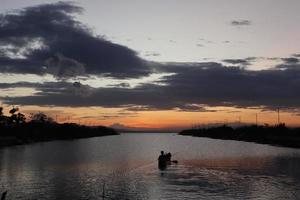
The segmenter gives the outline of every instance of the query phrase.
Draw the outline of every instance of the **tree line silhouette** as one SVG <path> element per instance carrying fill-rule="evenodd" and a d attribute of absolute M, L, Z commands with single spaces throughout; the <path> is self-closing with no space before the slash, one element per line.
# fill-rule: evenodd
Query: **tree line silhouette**
<path fill-rule="evenodd" d="M 64 123 L 62 124 L 58 123 L 52 118 L 41 112 L 35 113 L 30 114 L 28 121 L 25 115 L 21 113 L 18 107 L 14 107 L 8 111 L 9 116 L 4 115 L 4 111 L 3 107 L 0 107 L 0 147 L 41 141 L 58 140 L 62 140 L 71 139 L 92 137 L 110 135 L 114 135 L 118 134 L 114 129 L 103 126 L 86 126 L 73 123 Z"/>
<path fill-rule="evenodd" d="M 290 128 L 286 127 L 284 123 L 282 123 L 272 126 L 266 124 L 263 126 L 253 125 L 234 128 L 226 125 L 216 127 L 192 129 L 184 130 L 179 133 L 181 135 L 186 135 L 198 137 L 205 137 L 217 139 L 231 140 L 235 140 L 253 142 L 264 144 L 269 144 L 279 146 L 293 147 L 300 148 L 300 128 Z"/>

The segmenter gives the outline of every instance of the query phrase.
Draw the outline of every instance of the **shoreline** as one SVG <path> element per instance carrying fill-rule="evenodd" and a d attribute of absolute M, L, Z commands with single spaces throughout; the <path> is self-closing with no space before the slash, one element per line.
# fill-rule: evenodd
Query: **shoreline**
<path fill-rule="evenodd" d="M 80 139 L 85 139 L 97 137 L 103 137 L 107 136 L 120 135 L 118 134 L 107 134 L 103 135 L 93 136 L 83 137 L 65 138 L 56 139 L 40 140 L 37 139 L 33 140 L 32 139 L 24 141 L 25 140 L 20 141 L 19 139 L 15 138 L 1 138 L 0 136 L 0 149 L 8 147 L 17 146 L 33 144 L 46 142 L 59 141 L 68 141 Z"/>
<path fill-rule="evenodd" d="M 258 144 L 274 146 L 276 147 L 291 148 L 300 149 L 300 144 L 283 143 L 276 143 L 266 142 L 262 140 L 263 141 L 255 140 L 251 140 L 235 139 L 221 138 L 205 136 L 198 136 L 182 134 L 178 134 L 178 135 L 185 136 L 196 137 L 200 137 L 212 139 L 223 140 L 228 140 L 235 141 L 246 142 Z"/>
<path fill-rule="evenodd" d="M 102 126 L 92 127 L 74 124 L 69 124 L 47 123 L 27 123 L 22 125 L 12 126 L 4 126 L 0 127 L 0 148 L 12 146 L 30 144 L 40 142 L 46 142 L 50 141 L 82 139 L 86 138 L 107 136 L 114 135 L 119 135 L 119 133 L 114 129 Z"/>
<path fill-rule="evenodd" d="M 273 146 L 281 147 L 294 148 L 300 148 L 300 128 L 293 129 L 287 128 L 283 125 L 278 126 L 271 127 L 257 126 L 252 126 L 236 128 L 235 129 L 227 126 L 197 129 L 192 129 L 184 130 L 178 133 L 178 135 L 197 137 L 204 137 L 213 139 L 230 140 L 236 141 L 251 142 L 259 144 L 265 144 Z"/>

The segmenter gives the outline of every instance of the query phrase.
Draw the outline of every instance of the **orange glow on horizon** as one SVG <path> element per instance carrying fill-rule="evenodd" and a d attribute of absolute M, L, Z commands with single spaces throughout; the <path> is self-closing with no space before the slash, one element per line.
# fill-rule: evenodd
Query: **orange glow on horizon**
<path fill-rule="evenodd" d="M 28 106 L 20 106 L 20 112 L 25 113 L 28 119 L 30 114 L 41 111 L 52 117 L 52 118 L 60 123 L 75 123 L 89 125 L 99 125 L 110 126 L 113 124 L 120 124 L 127 127 L 148 128 L 185 128 L 202 125 L 215 124 L 256 124 L 256 114 L 257 116 L 259 126 L 260 125 L 268 124 L 273 125 L 278 123 L 277 111 L 263 111 L 259 108 L 253 109 L 247 109 L 228 107 L 209 107 L 208 110 L 215 110 L 212 112 L 186 112 L 173 110 L 159 111 L 129 111 L 124 108 L 113 108 L 91 107 L 80 107 L 76 108 L 68 107 L 50 107 Z M 300 126 L 300 116 L 290 112 L 282 111 L 280 114 L 280 122 L 284 123 L 288 126 Z M 11 107 L 9 106 L 4 106 L 5 112 L 6 114 Z"/>

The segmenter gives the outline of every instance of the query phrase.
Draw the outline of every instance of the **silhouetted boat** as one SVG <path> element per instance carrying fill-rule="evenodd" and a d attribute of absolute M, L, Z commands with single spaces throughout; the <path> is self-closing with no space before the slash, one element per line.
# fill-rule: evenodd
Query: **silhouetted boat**
<path fill-rule="evenodd" d="M 165 160 L 158 160 L 158 168 L 161 170 L 165 170 L 167 167 L 168 166 L 172 164 L 173 163 L 174 164 L 178 164 L 178 161 L 176 160 L 169 161 Z"/>

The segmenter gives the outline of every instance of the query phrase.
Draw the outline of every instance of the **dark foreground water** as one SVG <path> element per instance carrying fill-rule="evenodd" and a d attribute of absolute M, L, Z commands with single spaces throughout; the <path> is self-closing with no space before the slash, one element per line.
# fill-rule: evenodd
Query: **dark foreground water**
<path fill-rule="evenodd" d="M 105 199 L 175 199 L 208 199 L 213 200 L 244 199 L 268 199 L 272 200 L 281 199 L 300 199 L 300 150 L 276 147 L 236 141 L 226 141 L 180 136 L 173 134 L 136 134 L 123 134 L 119 136 L 113 136 L 67 141 L 58 141 L 11 147 L 0 149 L 0 191 L 8 190 L 7 200 L 14 199 L 102 199 L 103 186 L 105 183 Z M 176 165 L 172 165 L 164 172 L 157 170 L 157 157 L 160 150 L 175 152 L 174 158 L 180 162 Z"/>

